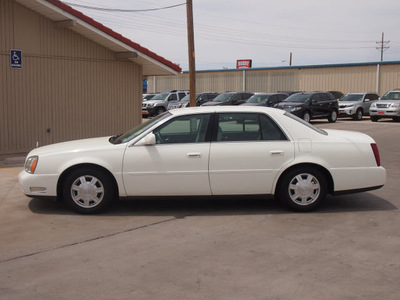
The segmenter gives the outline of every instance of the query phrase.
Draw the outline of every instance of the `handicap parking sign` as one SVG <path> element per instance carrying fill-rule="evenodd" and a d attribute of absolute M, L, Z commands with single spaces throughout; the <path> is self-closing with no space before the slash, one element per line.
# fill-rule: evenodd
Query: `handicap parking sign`
<path fill-rule="evenodd" d="M 10 60 L 11 68 L 21 69 L 22 67 L 22 52 L 21 50 L 11 49 L 10 52 Z"/>

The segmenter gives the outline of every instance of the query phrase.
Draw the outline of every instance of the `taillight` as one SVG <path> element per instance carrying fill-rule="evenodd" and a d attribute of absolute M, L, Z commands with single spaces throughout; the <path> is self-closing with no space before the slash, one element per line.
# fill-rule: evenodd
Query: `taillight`
<path fill-rule="evenodd" d="M 371 147 L 373 151 L 377 165 L 378 166 L 382 165 L 381 164 L 380 161 L 380 157 L 378 148 L 376 144 L 375 143 L 371 143 Z"/>

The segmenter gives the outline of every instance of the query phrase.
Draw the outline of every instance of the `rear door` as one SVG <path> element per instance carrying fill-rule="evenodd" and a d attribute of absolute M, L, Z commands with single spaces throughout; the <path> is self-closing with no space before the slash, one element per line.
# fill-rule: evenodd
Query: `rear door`
<path fill-rule="evenodd" d="M 294 145 L 272 119 L 268 115 L 256 113 L 222 113 L 216 115 L 216 128 L 218 128 L 211 144 L 210 151 L 209 176 L 212 194 L 217 195 L 242 194 L 268 194 L 272 193 L 273 185 L 279 171 L 287 164 L 294 159 Z"/>

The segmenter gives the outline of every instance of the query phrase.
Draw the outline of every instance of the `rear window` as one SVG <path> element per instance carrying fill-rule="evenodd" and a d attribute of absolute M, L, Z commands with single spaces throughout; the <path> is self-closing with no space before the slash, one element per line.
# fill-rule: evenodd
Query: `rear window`
<path fill-rule="evenodd" d="M 317 132 L 324 135 L 328 135 L 329 134 L 325 131 L 321 129 L 316 127 L 300 118 L 292 114 L 292 113 L 287 112 L 283 115 L 297 121 L 300 123 Z"/>

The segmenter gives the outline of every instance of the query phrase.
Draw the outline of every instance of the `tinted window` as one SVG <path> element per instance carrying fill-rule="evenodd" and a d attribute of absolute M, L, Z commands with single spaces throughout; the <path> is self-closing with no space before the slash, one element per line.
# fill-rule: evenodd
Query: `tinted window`
<path fill-rule="evenodd" d="M 181 99 L 185 97 L 186 95 L 186 93 L 180 92 L 179 95 L 180 100 Z"/>
<path fill-rule="evenodd" d="M 219 114 L 217 138 L 216 138 L 217 142 L 226 141 L 246 141 L 269 140 L 286 140 L 287 138 L 276 124 L 267 115 L 252 113 L 226 113 L 224 114 Z"/>
<path fill-rule="evenodd" d="M 178 94 L 173 93 L 175 94 L 171 94 L 168 98 L 168 101 L 171 101 L 178 100 L 177 95 Z"/>
<path fill-rule="evenodd" d="M 166 123 L 162 125 L 153 131 L 156 137 L 156 144 L 182 143 L 187 143 L 204 142 L 207 130 L 208 122 L 209 118 L 209 114 L 198 114 L 196 115 L 192 115 L 177 117 Z"/>

